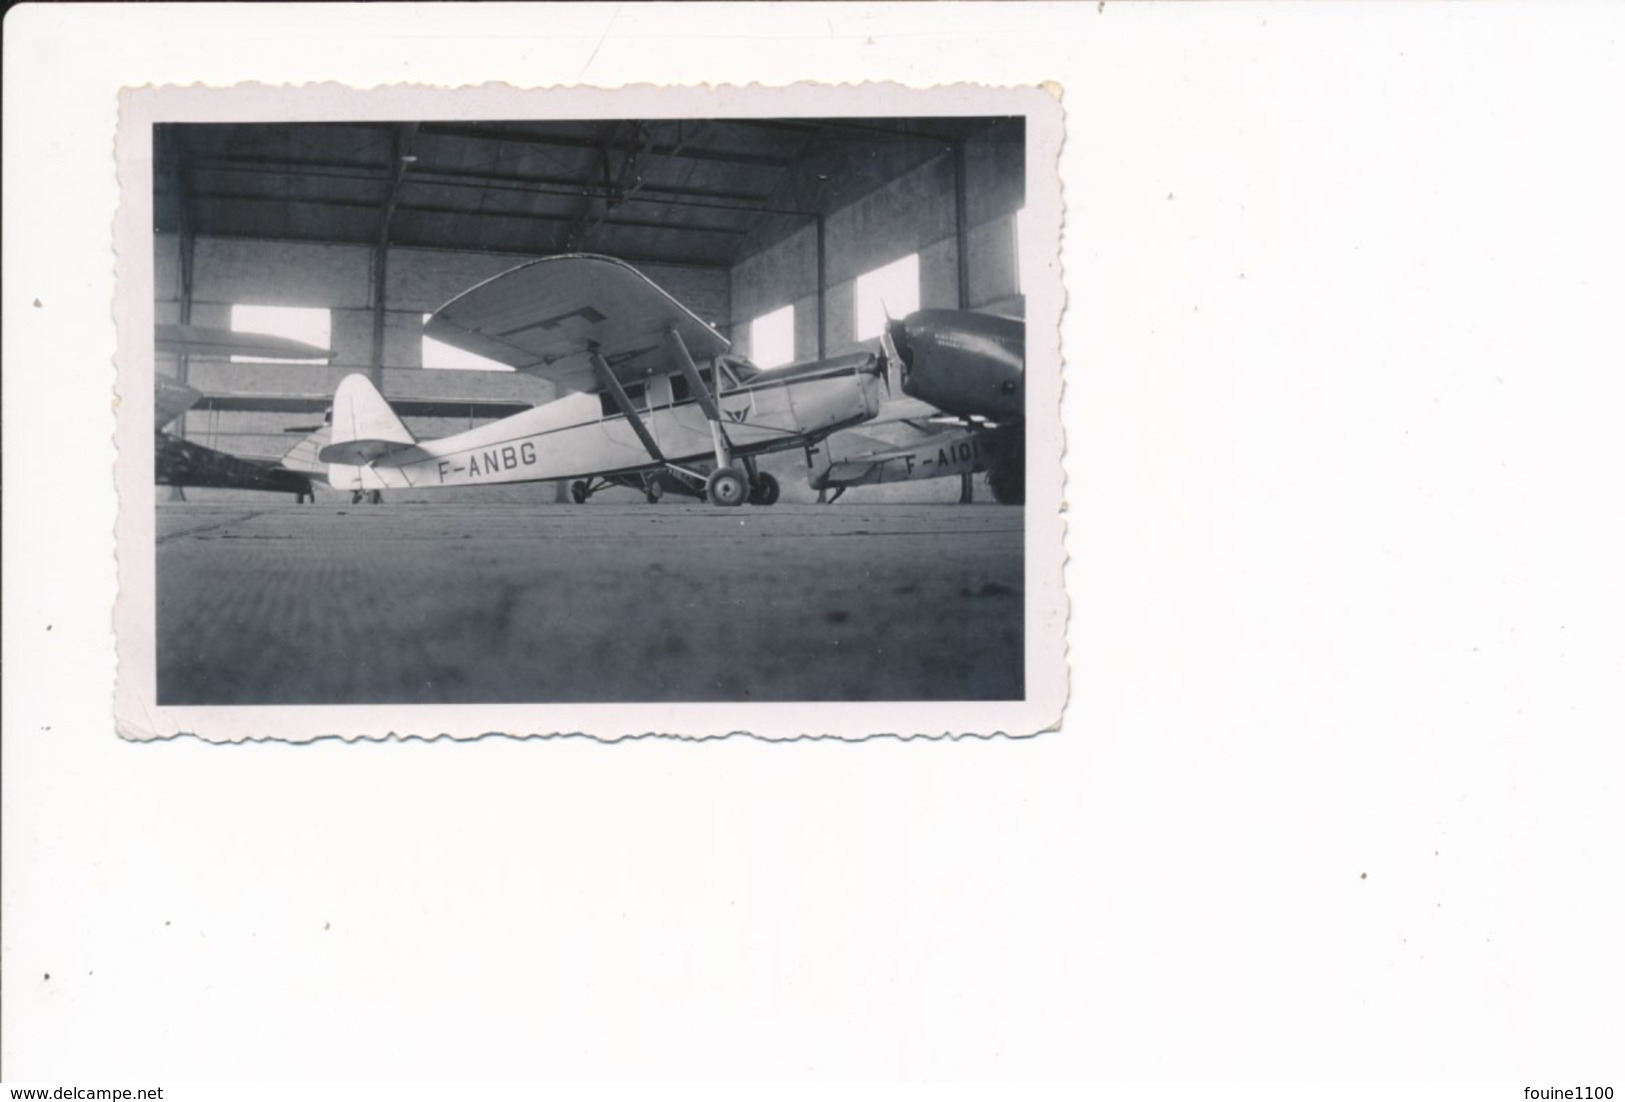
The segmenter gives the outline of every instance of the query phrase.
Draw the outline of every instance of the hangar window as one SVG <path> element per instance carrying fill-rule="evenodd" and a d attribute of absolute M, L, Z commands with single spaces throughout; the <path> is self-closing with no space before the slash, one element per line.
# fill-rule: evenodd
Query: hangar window
<path fill-rule="evenodd" d="M 426 335 L 422 336 L 421 364 L 424 369 L 514 371 L 512 366 L 455 347 Z M 422 314 L 422 319 L 426 323 L 433 314 Z"/>
<path fill-rule="evenodd" d="M 882 334 L 887 317 L 901 318 L 920 308 L 919 256 L 916 252 L 857 278 L 854 295 L 856 312 L 855 338 L 861 340 L 878 337 Z"/>
<path fill-rule="evenodd" d="M 231 307 L 230 328 L 235 333 L 267 335 L 286 338 L 324 349 L 331 348 L 331 313 L 330 309 L 237 304 Z M 231 363 L 317 362 L 327 357 L 271 356 L 232 355 Z"/>
<path fill-rule="evenodd" d="M 760 368 L 771 368 L 790 363 L 794 360 L 795 311 L 793 303 L 756 318 L 750 324 L 750 359 Z"/>

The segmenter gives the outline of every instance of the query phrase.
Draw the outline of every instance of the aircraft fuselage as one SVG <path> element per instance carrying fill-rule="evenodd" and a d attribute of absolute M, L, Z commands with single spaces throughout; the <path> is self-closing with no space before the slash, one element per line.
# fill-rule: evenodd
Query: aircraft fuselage
<path fill-rule="evenodd" d="M 655 375 L 626 387 L 632 406 L 660 450 L 663 461 L 655 461 L 630 422 L 606 394 L 574 393 L 493 423 L 449 437 L 421 442 L 366 465 L 330 464 L 329 480 L 336 489 L 365 490 L 478 485 L 573 479 L 711 462 L 714 452 L 712 429 L 697 399 L 688 393 L 680 376 Z M 718 400 L 731 453 L 744 456 L 800 446 L 873 417 L 879 406 L 879 385 L 871 355 L 807 365 L 782 377 L 767 372 L 733 388 L 725 385 Z"/>
<path fill-rule="evenodd" d="M 286 469 L 275 463 L 242 458 L 160 432 L 156 436 L 155 467 L 155 483 L 166 486 L 240 489 L 292 493 L 301 498 L 315 494 L 310 479 L 303 473 Z"/>
<path fill-rule="evenodd" d="M 1006 452 L 1005 434 L 997 427 L 958 426 L 950 427 L 905 445 L 850 457 L 840 454 L 837 441 L 845 441 L 845 436 L 830 440 L 809 451 L 809 485 L 816 490 L 872 484 L 922 480 L 962 474 L 981 473 Z M 827 459 L 827 467 L 819 459 Z"/>

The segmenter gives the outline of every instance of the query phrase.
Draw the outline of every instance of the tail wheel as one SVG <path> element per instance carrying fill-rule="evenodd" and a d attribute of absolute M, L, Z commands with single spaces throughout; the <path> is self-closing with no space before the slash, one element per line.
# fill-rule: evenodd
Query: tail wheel
<path fill-rule="evenodd" d="M 585 481 L 578 480 L 570 484 L 570 495 L 573 502 L 577 504 L 584 504 L 590 495 L 587 485 Z"/>
<path fill-rule="evenodd" d="M 712 472 L 707 480 L 706 489 L 708 500 L 713 504 L 726 507 L 735 507 L 743 504 L 750 492 L 746 480 L 738 471 L 731 467 L 722 467 Z"/>
<path fill-rule="evenodd" d="M 749 500 L 751 504 L 759 506 L 768 506 L 776 503 L 780 495 L 780 486 L 772 474 L 762 473 L 751 483 L 749 493 Z"/>

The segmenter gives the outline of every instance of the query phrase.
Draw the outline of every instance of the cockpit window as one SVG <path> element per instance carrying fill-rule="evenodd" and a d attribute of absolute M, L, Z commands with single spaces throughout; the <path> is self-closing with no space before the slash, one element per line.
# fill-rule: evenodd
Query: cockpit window
<path fill-rule="evenodd" d="M 762 371 L 750 361 L 737 356 L 723 356 L 718 361 L 722 372 L 725 389 L 736 388 L 747 383 Z"/>

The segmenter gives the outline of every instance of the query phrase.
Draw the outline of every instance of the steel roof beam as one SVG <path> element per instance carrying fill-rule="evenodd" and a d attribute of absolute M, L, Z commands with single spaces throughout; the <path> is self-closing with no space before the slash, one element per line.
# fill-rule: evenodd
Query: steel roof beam
<path fill-rule="evenodd" d="M 422 133 L 512 143 L 596 150 L 603 148 L 631 149 L 635 146 L 630 142 L 529 131 L 513 131 L 460 124 L 424 123 Z M 780 169 L 790 168 L 794 160 L 786 157 L 696 148 L 690 148 L 683 144 L 651 144 L 640 148 L 642 152 L 693 159 Z"/>
<path fill-rule="evenodd" d="M 803 134 L 827 134 L 834 132 L 872 138 L 877 136 L 919 141 L 950 143 L 958 140 L 958 136 L 917 129 L 907 130 L 845 120 L 769 118 L 731 118 L 714 120 L 721 123 Z"/>
<path fill-rule="evenodd" d="M 575 215 L 525 211 L 486 209 L 482 211 L 466 208 L 402 202 L 393 207 L 395 212 L 434 215 L 447 215 L 473 219 L 508 218 L 533 221 L 572 222 L 579 220 Z M 200 200 L 257 203 L 280 206 L 303 206 L 376 210 L 377 202 L 319 197 L 291 199 L 279 197 L 217 192 L 198 192 L 192 197 Z M 663 230 L 675 233 L 697 233 L 732 236 L 745 236 L 747 230 L 731 227 L 712 227 L 643 219 L 613 219 L 605 224 L 613 227 Z"/>
<path fill-rule="evenodd" d="M 339 161 L 288 160 L 283 158 L 230 156 L 189 159 L 187 163 L 199 170 L 231 173 L 341 179 L 376 182 L 385 176 L 386 165 L 371 166 Z M 567 177 L 518 173 L 491 173 L 473 169 L 427 167 L 420 161 L 413 169 L 412 182 L 430 182 L 444 186 L 471 188 L 475 187 L 549 194 L 530 187 L 501 185 L 534 185 L 569 188 L 571 196 L 594 190 L 586 182 Z M 737 209 L 762 210 L 759 204 L 771 198 L 768 194 L 707 188 L 644 183 L 640 190 L 651 194 L 739 202 L 747 205 Z M 805 215 L 805 211 L 779 210 L 770 213 Z M 605 198 L 605 194 L 594 191 L 594 197 Z M 657 202 L 649 198 L 639 198 L 643 202 Z M 732 209 L 718 203 L 717 209 Z"/>
<path fill-rule="evenodd" d="M 394 237 L 395 247 L 431 251 L 461 253 L 478 252 L 512 256 L 523 259 L 537 259 L 557 254 L 559 250 L 540 248 L 523 248 L 499 245 L 482 246 L 477 249 L 470 246 L 456 246 L 411 240 L 410 236 L 397 233 Z M 273 243 L 286 242 L 351 246 L 368 244 L 365 240 L 337 239 L 330 235 L 290 233 L 269 234 L 212 231 L 198 235 L 219 240 L 257 241 Z M 724 258 L 712 263 L 683 258 L 617 250 L 615 257 L 633 265 L 645 264 L 710 271 L 728 271 L 731 267 L 731 258 Z"/>

